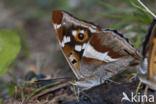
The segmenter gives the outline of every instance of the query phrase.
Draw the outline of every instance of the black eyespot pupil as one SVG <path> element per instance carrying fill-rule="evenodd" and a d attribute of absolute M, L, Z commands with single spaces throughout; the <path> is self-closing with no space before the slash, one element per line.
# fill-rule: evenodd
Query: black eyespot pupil
<path fill-rule="evenodd" d="M 84 34 L 80 33 L 79 32 L 78 37 L 81 41 L 82 40 L 84 39 Z"/>

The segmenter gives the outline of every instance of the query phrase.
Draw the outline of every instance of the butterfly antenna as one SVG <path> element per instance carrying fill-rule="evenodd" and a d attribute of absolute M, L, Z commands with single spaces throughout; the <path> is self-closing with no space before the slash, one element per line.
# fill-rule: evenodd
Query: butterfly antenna
<path fill-rule="evenodd" d="M 154 17 L 156 20 L 156 16 L 145 4 L 144 6 L 143 2 L 140 1 L 142 0 L 137 0 L 139 3 L 146 11 L 148 13 Z"/>

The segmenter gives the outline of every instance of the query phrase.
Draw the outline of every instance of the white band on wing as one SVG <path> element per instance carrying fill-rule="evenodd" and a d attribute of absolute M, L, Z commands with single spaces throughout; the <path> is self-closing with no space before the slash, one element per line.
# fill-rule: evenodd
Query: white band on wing
<path fill-rule="evenodd" d="M 117 61 L 119 59 L 114 59 L 109 56 L 108 53 L 109 52 L 102 53 L 97 51 L 89 44 L 88 43 L 84 51 L 83 56 L 90 58 L 96 59 L 107 62 Z"/>

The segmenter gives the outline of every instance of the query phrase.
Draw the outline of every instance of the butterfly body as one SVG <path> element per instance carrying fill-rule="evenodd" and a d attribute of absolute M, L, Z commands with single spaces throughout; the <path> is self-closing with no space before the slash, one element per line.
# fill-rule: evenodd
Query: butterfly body
<path fill-rule="evenodd" d="M 56 30 L 58 39 L 61 49 L 69 64 L 76 77 L 79 81 L 74 84 L 78 85 L 78 86 L 90 88 L 104 82 L 104 80 L 105 80 L 111 77 L 119 72 L 123 70 L 134 60 L 139 58 L 139 56 L 137 53 L 136 49 L 130 44 L 128 40 L 115 30 L 103 29 L 98 26 L 97 26 L 92 23 L 88 22 L 78 19 L 66 12 L 58 10 L 56 10 L 52 12 L 52 18 L 54 29 Z"/>

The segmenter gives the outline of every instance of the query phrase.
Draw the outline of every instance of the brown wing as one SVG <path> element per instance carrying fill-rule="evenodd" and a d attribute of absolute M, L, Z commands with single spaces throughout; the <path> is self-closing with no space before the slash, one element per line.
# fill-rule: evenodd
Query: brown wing
<path fill-rule="evenodd" d="M 82 78 L 83 77 L 80 71 L 80 66 L 79 62 L 83 52 L 85 48 L 86 43 L 89 41 L 90 37 L 92 34 L 97 32 L 100 31 L 100 28 L 97 26 L 89 22 L 84 21 L 77 18 L 66 12 L 58 10 L 56 10 L 52 12 L 52 18 L 54 29 L 56 30 L 58 39 L 61 47 L 61 49 L 72 70 L 78 79 Z M 79 40 L 79 35 L 80 33 L 83 34 L 84 38 L 82 39 L 80 38 Z"/>
<path fill-rule="evenodd" d="M 53 24 L 55 29 L 58 33 L 59 40 L 61 41 L 63 40 L 63 36 L 66 34 L 63 34 L 63 28 L 73 29 L 74 26 L 75 28 L 78 27 L 85 28 L 89 29 L 92 33 L 99 31 L 100 31 L 100 27 L 97 26 L 92 23 L 81 20 L 71 15 L 71 14 L 64 11 L 58 10 L 54 10 L 52 13 L 52 18 Z M 60 27 L 60 28 L 57 27 L 61 26 Z"/>
<path fill-rule="evenodd" d="M 138 58 L 136 51 L 123 36 L 115 31 L 107 30 L 102 31 L 99 27 L 91 23 L 80 20 L 63 11 L 57 10 L 52 12 L 52 16 L 53 24 L 58 36 L 58 39 L 62 49 L 63 53 L 77 78 L 79 79 L 88 76 L 93 75 L 91 74 L 95 72 L 94 70 L 98 68 L 99 66 L 114 62 L 118 60 L 123 57 L 129 57 L 129 56 L 133 57 Z M 75 36 L 82 31 L 86 37 L 84 41 L 79 40 Z M 114 71 L 118 68 L 113 68 L 112 71 L 116 72 L 118 71 Z M 114 67 L 116 65 L 111 64 L 110 67 Z M 75 35 L 72 34 L 77 34 Z"/>
<path fill-rule="evenodd" d="M 154 19 L 149 28 L 148 32 L 142 45 L 142 54 L 145 59 L 147 52 L 148 54 L 149 48 L 149 44 L 152 39 L 154 35 L 152 35 L 152 31 L 155 32 L 152 30 L 155 30 L 154 27 L 155 29 L 156 19 Z"/>
<path fill-rule="evenodd" d="M 98 51 L 104 53 L 104 52 L 108 52 L 108 55 L 113 58 L 119 58 L 124 56 L 128 56 L 130 55 L 136 58 L 140 58 L 139 57 L 135 48 L 129 43 L 128 39 L 125 38 L 125 36 L 124 38 L 122 34 L 120 34 L 116 31 L 107 30 L 102 32 L 101 32 L 96 35 L 93 35 L 91 38 L 90 43 L 93 47 L 94 48 Z"/>
<path fill-rule="evenodd" d="M 84 51 L 83 56 L 81 60 L 80 67 L 81 71 L 86 75 L 84 76 L 89 76 L 93 74 L 94 72 L 99 73 L 101 72 L 96 70 L 102 70 L 101 73 L 103 73 L 103 76 L 108 75 L 105 73 L 110 72 L 113 76 L 113 73 L 117 73 L 122 70 L 124 70 L 126 66 L 128 66 L 131 62 L 132 61 L 140 58 L 141 57 L 137 54 L 137 50 L 129 43 L 129 41 L 120 34 L 118 32 L 110 30 L 105 30 L 105 31 L 93 34 L 90 39 Z"/>
<path fill-rule="evenodd" d="M 156 20 L 154 21 L 153 21 L 152 25 L 153 23 L 152 30 L 150 36 L 149 47 L 148 45 L 149 49 L 149 52 L 148 55 L 149 53 L 148 57 L 149 55 L 148 62 L 148 74 L 150 79 L 152 79 L 154 75 L 155 77 L 156 75 Z"/>

